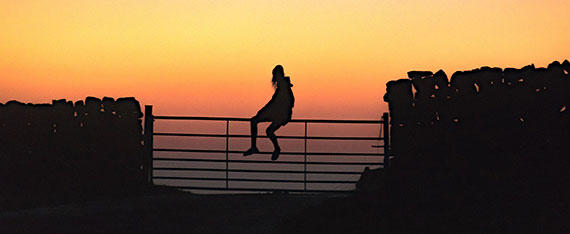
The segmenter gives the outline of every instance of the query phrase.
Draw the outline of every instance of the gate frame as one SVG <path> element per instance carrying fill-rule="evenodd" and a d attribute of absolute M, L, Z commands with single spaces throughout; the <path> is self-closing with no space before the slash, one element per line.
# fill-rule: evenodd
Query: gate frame
<path fill-rule="evenodd" d="M 250 118 L 199 117 L 179 116 L 154 116 L 152 112 L 153 105 L 145 105 L 144 126 L 144 149 L 145 167 L 147 182 L 148 186 L 153 186 L 154 171 L 153 161 L 162 159 L 153 157 L 154 151 L 189 152 L 202 152 L 225 153 L 225 175 L 225 188 L 217 187 L 168 186 L 184 189 L 214 190 L 239 191 L 273 191 L 282 189 L 235 188 L 229 188 L 229 181 L 236 181 L 236 179 L 229 179 L 229 171 L 240 172 L 269 172 L 294 173 L 303 172 L 305 178 L 301 181 L 293 181 L 299 183 L 304 182 L 303 190 L 285 189 L 285 191 L 302 192 L 347 192 L 344 190 L 307 190 L 307 183 L 327 183 L 327 181 L 307 181 L 307 174 L 362 174 L 357 172 L 351 173 L 340 171 L 336 173 L 323 171 L 307 171 L 307 164 L 362 165 L 380 165 L 384 168 L 388 168 L 390 155 L 389 117 L 388 113 L 383 113 L 381 120 L 335 120 L 313 119 L 293 119 L 289 122 L 300 122 L 304 123 L 304 136 L 281 136 L 278 138 L 300 139 L 304 140 L 304 152 L 282 152 L 282 154 L 304 155 L 304 162 L 282 161 L 265 161 L 243 160 L 242 163 L 275 163 L 304 164 L 304 171 L 298 171 L 258 170 L 229 170 L 229 162 L 236 162 L 242 160 L 229 160 L 229 153 L 238 153 L 242 151 L 229 151 L 229 137 L 250 137 L 250 135 L 231 135 L 229 132 L 229 125 L 230 121 L 250 121 Z M 381 154 L 353 153 L 307 152 L 307 139 L 336 140 L 381 140 L 385 142 L 382 146 L 385 152 Z M 376 137 L 310 137 L 307 135 L 308 123 L 338 123 L 361 124 L 381 124 L 381 132 L 382 136 Z M 215 134 L 154 133 L 154 122 L 156 119 L 163 120 L 203 120 L 226 121 L 226 131 L 225 135 Z M 214 137 L 225 137 L 226 141 L 226 146 L 224 151 L 214 150 L 156 149 L 153 145 L 154 141 L 153 139 L 155 135 L 168 136 L 191 136 Z M 307 162 L 307 155 L 328 155 L 383 156 L 383 162 L 379 163 L 352 163 L 320 162 Z M 220 160 L 194 159 L 178 159 L 178 161 L 198 161 L 221 162 Z M 286 180 L 258 180 L 252 179 L 253 181 L 278 182 L 294 182 Z M 271 154 L 271 152 L 259 152 L 262 154 Z M 257 136 L 260 138 L 267 138 L 267 136 Z M 201 178 L 191 178 L 187 178 L 199 180 Z M 168 168 L 172 171 L 176 168 Z"/>

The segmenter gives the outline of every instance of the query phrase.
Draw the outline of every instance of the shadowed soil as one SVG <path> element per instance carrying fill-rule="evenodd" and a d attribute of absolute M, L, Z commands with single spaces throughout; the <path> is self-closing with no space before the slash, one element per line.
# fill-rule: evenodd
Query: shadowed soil
<path fill-rule="evenodd" d="M 277 194 L 233 195 L 201 195 L 179 192 L 167 192 L 136 197 L 108 200 L 81 202 L 56 206 L 43 207 L 31 209 L 11 211 L 0 213 L 0 233 L 272 233 L 279 232 L 278 228 L 282 227 L 282 223 L 290 216 L 302 215 L 304 210 L 313 208 L 334 197 L 318 195 L 291 195 Z"/>

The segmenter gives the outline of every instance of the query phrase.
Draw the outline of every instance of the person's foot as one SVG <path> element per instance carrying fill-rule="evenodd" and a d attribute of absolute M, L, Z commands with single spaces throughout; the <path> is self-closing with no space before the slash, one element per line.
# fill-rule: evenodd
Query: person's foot
<path fill-rule="evenodd" d="M 279 158 L 280 150 L 281 149 L 275 149 L 272 154 L 271 160 L 275 161 L 276 160 Z"/>
<path fill-rule="evenodd" d="M 249 149 L 243 153 L 243 156 L 247 156 L 257 153 L 259 153 L 259 151 L 257 147 L 253 147 Z"/>

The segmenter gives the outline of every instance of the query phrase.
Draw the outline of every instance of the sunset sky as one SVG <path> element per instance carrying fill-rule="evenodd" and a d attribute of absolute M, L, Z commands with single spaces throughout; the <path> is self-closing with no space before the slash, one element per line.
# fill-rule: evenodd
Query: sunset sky
<path fill-rule="evenodd" d="M 56 99 L 80 100 L 88 96 L 136 97 L 141 103 L 154 105 L 156 114 L 251 117 L 272 96 L 271 71 L 276 64 L 282 64 L 292 81 L 296 102 L 293 118 L 371 119 L 379 117 L 388 107 L 382 100 L 386 81 L 405 77 L 409 70 L 445 70 L 449 76 L 456 70 L 466 70 L 483 66 L 520 67 L 533 63 L 537 66 L 544 66 L 555 60 L 561 61 L 570 58 L 570 0 L 522 0 L 518 1 L 454 0 L 322 1 L 318 0 L 258 1 L 114 0 L 82 1 L 73 0 L 19 1 L 5 0 L 0 2 L 0 103 L 15 100 L 26 102 L 43 103 Z"/>

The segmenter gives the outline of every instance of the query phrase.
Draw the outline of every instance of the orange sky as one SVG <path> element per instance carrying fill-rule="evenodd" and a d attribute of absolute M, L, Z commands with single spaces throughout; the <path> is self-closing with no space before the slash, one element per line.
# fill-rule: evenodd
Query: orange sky
<path fill-rule="evenodd" d="M 144 104 L 154 104 L 156 114 L 251 117 L 271 96 L 271 69 L 281 63 L 293 81 L 296 100 L 293 118 L 378 118 L 387 108 L 382 100 L 386 81 L 405 77 L 408 70 L 445 70 L 450 76 L 453 71 L 470 69 L 482 66 L 519 67 L 532 63 L 543 67 L 554 60 L 561 61 L 570 57 L 570 1 L 518 1 L 394 0 L 372 1 L 267 1 L 104 0 L 96 1 L 58 0 L 37 1 L 0 1 L 0 102 L 11 100 L 39 103 L 62 98 L 77 100 L 89 96 L 135 96 Z"/>

